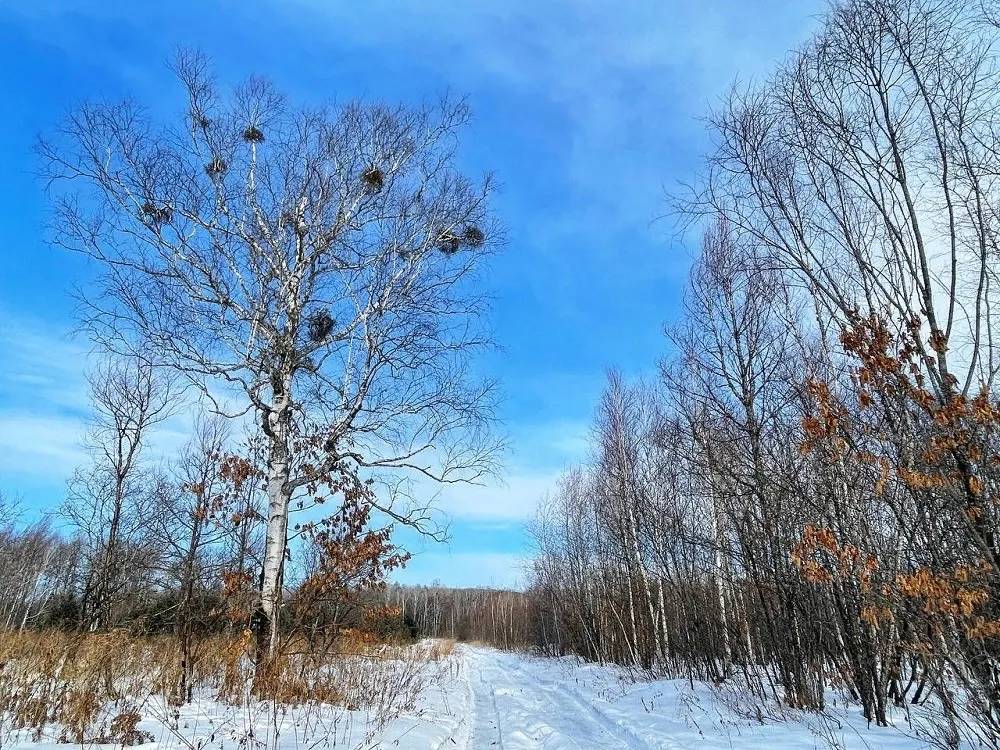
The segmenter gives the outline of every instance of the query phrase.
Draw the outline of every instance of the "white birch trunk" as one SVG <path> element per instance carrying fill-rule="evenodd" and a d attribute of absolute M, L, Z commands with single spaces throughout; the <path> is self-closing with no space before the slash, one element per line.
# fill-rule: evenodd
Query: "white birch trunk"
<path fill-rule="evenodd" d="M 291 489 L 289 485 L 290 467 L 288 444 L 288 413 L 290 401 L 288 390 L 290 383 L 290 377 L 282 384 L 284 391 L 268 416 L 268 427 L 270 447 L 268 461 L 267 491 L 268 499 L 268 515 L 260 594 L 260 611 L 265 619 L 256 635 L 259 658 L 266 654 L 273 655 L 277 645 L 287 534 Z M 262 632 L 266 624 L 267 633 Z"/>

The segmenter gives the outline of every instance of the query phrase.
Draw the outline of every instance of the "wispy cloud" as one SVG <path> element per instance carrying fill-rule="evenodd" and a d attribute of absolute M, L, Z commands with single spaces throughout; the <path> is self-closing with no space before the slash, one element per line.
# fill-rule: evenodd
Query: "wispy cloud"
<path fill-rule="evenodd" d="M 0 316 L 0 349 L 3 353 L 3 364 L 0 368 L 0 472 L 16 484 L 18 477 L 29 477 L 60 485 L 82 458 L 80 441 L 87 409 L 87 390 L 83 374 L 88 352 L 64 333 L 37 321 L 3 312 Z"/>
<path fill-rule="evenodd" d="M 87 400 L 86 382 L 83 374 L 88 355 L 87 348 L 72 340 L 66 332 L 43 324 L 39 321 L 16 316 L 0 311 L 0 349 L 3 353 L 4 364 L 0 369 L 0 409 L 17 401 L 80 415 L 86 408 Z"/>
<path fill-rule="evenodd" d="M 10 477 L 11 483 L 15 484 L 18 477 L 26 476 L 61 484 L 73 469 L 83 461 L 84 455 L 80 447 L 82 424 L 80 419 L 49 414 L 34 415 L 0 410 L 0 474 Z"/>
<path fill-rule="evenodd" d="M 509 474 L 503 482 L 486 486 L 450 485 L 441 490 L 436 503 L 436 508 L 454 519 L 489 521 L 520 522 L 532 518 L 540 501 L 556 482 L 558 473 L 535 475 Z"/>
<path fill-rule="evenodd" d="M 433 70 L 457 89 L 474 94 L 499 91 L 526 110 L 522 119 L 512 118 L 513 128 L 527 127 L 524 123 L 548 124 L 553 132 L 536 134 L 550 149 L 547 158 L 566 158 L 567 171 L 556 170 L 563 187 L 573 191 L 578 213 L 594 217 L 587 223 L 601 232 L 601 239 L 615 239 L 619 226 L 644 227 L 663 210 L 661 187 L 680 158 L 692 167 L 698 157 L 691 140 L 703 141 L 703 127 L 698 119 L 709 103 L 724 92 L 738 73 L 745 77 L 761 72 L 806 35 L 823 3 L 818 0 L 770 0 L 766 3 L 734 0 L 640 0 L 623 4 L 594 0 L 499 0 L 477 3 L 436 3 L 423 0 L 373 0 L 362 5 L 301 0 L 287 5 L 298 19 L 340 44 L 378 54 L 406 55 L 414 67 Z M 535 231 L 576 234 L 576 227 L 555 220 Z M 550 160 L 530 164 L 539 177 L 549 174 Z M 664 258 L 643 268 L 661 275 Z"/>
<path fill-rule="evenodd" d="M 73 469 L 87 460 L 82 441 L 90 416 L 90 402 L 85 372 L 93 360 L 90 348 L 58 328 L 39 320 L 0 311 L 0 352 L 4 353 L 0 372 L 0 476 L 9 492 L 17 492 L 21 481 L 43 490 L 46 498 L 51 500 L 53 490 L 60 490 Z M 190 436 L 191 412 L 183 406 L 175 416 L 156 428 L 150 436 L 149 458 L 156 460 L 173 455 Z"/>
<path fill-rule="evenodd" d="M 0 349 L 6 353 L 4 367 L 0 368 L 0 472 L 16 482 L 17 477 L 29 477 L 61 485 L 72 470 L 86 459 L 80 443 L 90 412 L 85 373 L 90 357 L 88 349 L 62 332 L 34 320 L 21 319 L 5 314 L 0 317 Z M 532 517 L 541 498 L 550 490 L 563 468 L 581 459 L 586 445 L 586 423 L 557 420 L 509 425 L 518 448 L 518 463 L 510 467 L 504 478 L 483 486 L 469 485 L 421 486 L 422 497 L 436 496 L 435 507 L 452 519 L 506 522 L 520 522 Z M 163 457 L 171 455 L 190 437 L 190 413 L 183 409 L 175 418 L 158 428 L 153 436 L 151 455 Z"/>

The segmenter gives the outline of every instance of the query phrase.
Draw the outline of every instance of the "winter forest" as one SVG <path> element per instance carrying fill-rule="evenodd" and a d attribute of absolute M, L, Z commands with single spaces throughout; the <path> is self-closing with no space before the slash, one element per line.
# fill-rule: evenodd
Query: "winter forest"
<path fill-rule="evenodd" d="M 504 342 L 495 332 L 494 264 L 529 231 L 504 210 L 504 162 L 486 174 L 466 167 L 465 144 L 478 127 L 472 94 L 419 91 L 420 102 L 300 95 L 243 60 L 235 73 L 199 47 L 178 46 L 169 59 L 168 105 L 96 91 L 49 119 L 31 155 L 49 249 L 87 268 L 87 281 L 72 285 L 75 340 L 85 342 L 86 417 L 76 466 L 50 505 L 33 508 L 11 483 L 0 498 L 0 747 L 159 745 L 166 750 L 342 748 L 1000 748 L 1000 394 L 1000 23 L 1000 7 L 991 0 L 845 0 L 821 7 L 811 30 L 752 77 L 727 66 L 728 87 L 699 113 L 707 144 L 693 169 L 660 189 L 657 214 L 643 217 L 662 252 L 687 258 L 641 372 L 608 360 L 582 451 L 541 496 L 523 531 L 530 551 L 514 586 L 461 587 L 398 579 L 417 555 L 462 533 L 435 504 L 440 493 L 502 481 L 517 440 L 506 431 L 504 404 L 519 398 L 482 358 Z M 183 418 L 185 438 L 165 453 L 156 435 Z"/>

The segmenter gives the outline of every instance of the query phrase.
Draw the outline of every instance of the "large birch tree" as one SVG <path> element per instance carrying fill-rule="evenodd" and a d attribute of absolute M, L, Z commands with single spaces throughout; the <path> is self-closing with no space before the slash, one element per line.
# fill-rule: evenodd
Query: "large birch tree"
<path fill-rule="evenodd" d="M 468 354 L 489 343 L 481 318 L 485 305 L 475 279 L 500 237 L 489 203 L 495 186 L 490 178 L 470 179 L 457 166 L 457 137 L 471 116 L 464 101 L 409 107 L 357 102 L 311 107 L 292 105 L 268 80 L 255 77 L 226 92 L 215 83 L 204 55 L 182 52 L 173 65 L 185 97 L 182 113 L 174 122 L 161 122 L 132 100 L 82 104 L 40 148 L 53 196 L 55 242 L 97 260 L 99 278 L 85 295 L 85 323 L 100 343 L 116 351 L 136 351 L 184 374 L 222 413 L 254 415 L 263 432 L 268 502 L 266 540 L 258 606 L 252 621 L 259 655 L 275 652 L 290 509 L 341 474 L 369 471 L 407 472 L 439 482 L 472 481 L 492 469 L 496 444 L 491 435 L 493 386 L 470 375 Z M 388 502 L 379 505 L 398 522 L 419 523 L 404 507 Z"/>

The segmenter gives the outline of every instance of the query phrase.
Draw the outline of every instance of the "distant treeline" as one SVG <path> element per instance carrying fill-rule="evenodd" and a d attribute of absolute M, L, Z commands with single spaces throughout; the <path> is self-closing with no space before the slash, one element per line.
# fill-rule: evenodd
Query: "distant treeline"
<path fill-rule="evenodd" d="M 477 642 L 508 650 L 523 650 L 542 645 L 544 639 L 537 628 L 541 623 L 533 595 L 522 592 L 482 588 L 474 589 L 456 589 L 433 586 L 411 586 L 391 585 L 384 591 L 384 600 L 387 605 L 400 610 L 407 622 L 411 622 L 419 634 L 430 637 L 449 638 L 466 642 Z"/>

